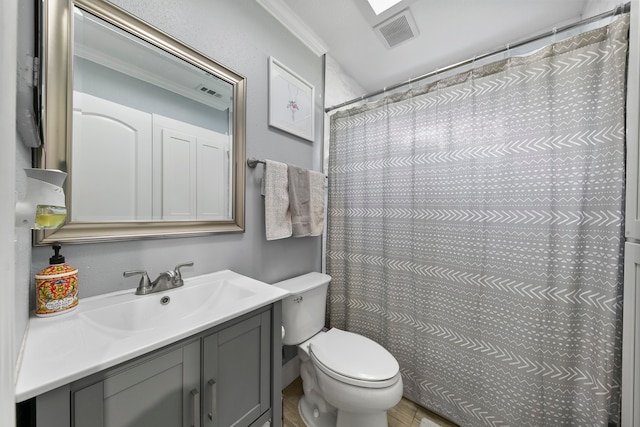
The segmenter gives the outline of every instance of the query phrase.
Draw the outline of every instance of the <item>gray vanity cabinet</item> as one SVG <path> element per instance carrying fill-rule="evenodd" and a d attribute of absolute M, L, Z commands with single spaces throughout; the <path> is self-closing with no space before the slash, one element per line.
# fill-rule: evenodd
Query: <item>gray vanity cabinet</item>
<path fill-rule="evenodd" d="M 214 334 L 204 337 L 203 342 L 203 377 L 204 387 L 203 391 L 204 401 L 204 427 L 222 427 L 227 426 L 242 427 L 249 426 L 270 409 L 270 356 L 271 342 L 270 313 L 266 312 L 243 321 Z"/>
<path fill-rule="evenodd" d="M 281 426 L 281 373 L 280 342 L 281 306 L 279 301 L 270 306 L 250 313 L 134 360 L 92 375 L 41 395 L 35 398 L 36 426 L 41 427 L 244 427 Z M 67 412 L 60 408 L 70 408 Z"/>
<path fill-rule="evenodd" d="M 72 392 L 72 410 L 75 427 L 108 427 L 122 426 L 153 427 L 200 426 L 200 377 L 199 372 L 200 344 L 196 341 L 157 356 L 112 372 L 104 380 Z"/>

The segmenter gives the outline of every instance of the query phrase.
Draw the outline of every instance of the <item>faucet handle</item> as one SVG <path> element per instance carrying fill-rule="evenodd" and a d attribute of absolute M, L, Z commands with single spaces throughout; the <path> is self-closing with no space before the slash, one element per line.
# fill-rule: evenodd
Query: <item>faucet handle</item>
<path fill-rule="evenodd" d="M 142 270 L 138 270 L 136 271 L 127 271 L 123 272 L 123 277 L 130 277 L 136 275 L 141 275 L 140 281 L 136 290 L 136 295 L 144 295 L 149 293 L 152 289 L 151 282 L 148 275 L 146 271 Z"/>
<path fill-rule="evenodd" d="M 179 264 L 174 268 L 174 272 L 175 276 L 173 279 L 175 286 L 182 286 L 183 284 L 183 280 L 181 274 L 180 269 L 184 267 L 189 267 L 194 265 L 193 261 L 189 262 L 185 263 Z"/>

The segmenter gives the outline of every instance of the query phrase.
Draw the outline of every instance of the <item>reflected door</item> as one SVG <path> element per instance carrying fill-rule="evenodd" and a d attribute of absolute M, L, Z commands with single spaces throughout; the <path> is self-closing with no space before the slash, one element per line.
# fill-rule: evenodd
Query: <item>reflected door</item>
<path fill-rule="evenodd" d="M 152 213 L 152 183 L 151 179 L 152 155 L 152 118 L 151 114 L 81 92 L 74 92 L 73 137 L 72 151 L 73 167 L 71 188 L 72 206 L 71 214 L 72 221 L 89 222 L 144 220 L 150 220 Z"/>

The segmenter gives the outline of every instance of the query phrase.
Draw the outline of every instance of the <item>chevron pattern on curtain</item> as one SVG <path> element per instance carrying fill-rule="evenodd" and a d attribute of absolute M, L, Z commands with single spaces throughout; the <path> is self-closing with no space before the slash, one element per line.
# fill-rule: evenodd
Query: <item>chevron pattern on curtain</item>
<path fill-rule="evenodd" d="M 629 17 L 623 15 L 609 25 L 546 47 L 528 56 L 509 58 L 367 106 L 336 113 L 331 117 L 327 266 L 332 279 L 328 304 L 330 325 L 368 336 L 388 349 L 399 361 L 407 397 L 464 426 L 491 426 L 606 425 L 619 419 L 625 147 L 625 80 Z"/>

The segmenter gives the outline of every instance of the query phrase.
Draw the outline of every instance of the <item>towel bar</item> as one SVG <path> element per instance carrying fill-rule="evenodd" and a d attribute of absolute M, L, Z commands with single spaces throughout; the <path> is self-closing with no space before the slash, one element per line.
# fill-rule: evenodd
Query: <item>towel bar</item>
<path fill-rule="evenodd" d="M 255 167 L 259 164 L 267 165 L 266 164 L 265 160 L 259 160 L 255 158 L 251 157 L 246 160 L 246 162 L 249 168 L 257 168 Z M 325 173 L 325 179 L 327 179 L 327 175 Z"/>
<path fill-rule="evenodd" d="M 266 164 L 264 160 L 259 160 L 255 158 L 248 158 L 246 162 L 249 167 L 251 168 L 255 168 L 259 163 L 264 165 L 265 164 Z"/>

